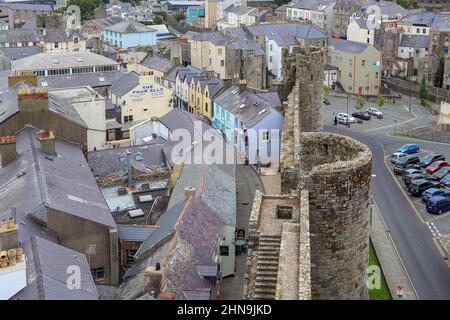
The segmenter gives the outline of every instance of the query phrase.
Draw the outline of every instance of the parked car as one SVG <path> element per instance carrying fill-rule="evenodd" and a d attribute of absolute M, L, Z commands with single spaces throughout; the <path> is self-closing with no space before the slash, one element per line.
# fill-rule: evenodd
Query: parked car
<path fill-rule="evenodd" d="M 448 175 L 450 175 L 450 167 L 444 167 L 442 168 L 433 174 L 430 178 L 436 180 L 440 180 L 447 176 Z"/>
<path fill-rule="evenodd" d="M 449 167 L 450 165 L 447 161 L 440 160 L 434 162 L 426 168 L 426 172 L 431 175 L 443 168 L 445 167 Z"/>
<path fill-rule="evenodd" d="M 406 153 L 396 152 L 392 154 L 390 158 L 391 163 L 395 164 L 400 158 L 407 156 L 407 154 Z"/>
<path fill-rule="evenodd" d="M 419 145 L 417 144 L 405 144 L 397 150 L 397 152 L 408 153 L 406 154 L 418 153 L 420 149 Z"/>
<path fill-rule="evenodd" d="M 405 186 L 407 186 L 413 181 L 421 179 L 426 179 L 427 177 L 428 176 L 424 173 L 420 172 L 421 173 L 417 173 L 407 176 L 404 180 Z"/>
<path fill-rule="evenodd" d="M 432 180 L 424 179 L 413 180 L 408 186 L 407 189 L 409 193 L 410 193 L 414 196 L 421 196 L 422 193 L 426 190 L 432 187 L 434 187 L 437 185 Z"/>
<path fill-rule="evenodd" d="M 355 123 L 356 121 L 357 120 L 353 117 L 346 113 L 338 113 L 337 117 L 338 123 L 344 124 L 351 123 Z"/>
<path fill-rule="evenodd" d="M 445 157 L 441 154 L 432 153 L 427 155 L 420 161 L 420 163 L 421 167 L 425 168 L 430 165 L 434 162 L 440 160 L 445 160 Z"/>
<path fill-rule="evenodd" d="M 327 105 L 330 105 L 330 103 L 328 99 L 324 97 L 323 99 L 323 103 Z"/>
<path fill-rule="evenodd" d="M 402 179 L 405 180 L 405 178 L 409 176 L 414 174 L 423 173 L 422 169 L 418 169 L 412 168 L 411 169 L 407 169 L 403 171 L 402 175 Z"/>
<path fill-rule="evenodd" d="M 409 169 L 420 169 L 420 161 L 417 155 L 410 155 L 403 157 L 396 162 L 394 168 L 394 172 L 399 175 L 403 173 L 404 170 Z"/>
<path fill-rule="evenodd" d="M 450 174 L 449 174 L 444 177 L 444 178 L 440 180 L 440 187 L 445 188 L 449 190 L 450 190 Z"/>
<path fill-rule="evenodd" d="M 435 214 L 441 214 L 445 212 L 450 210 L 450 197 L 436 196 L 429 199 L 426 208 L 428 212 Z"/>
<path fill-rule="evenodd" d="M 450 196 L 450 191 L 434 187 L 426 190 L 422 193 L 422 195 L 421 199 L 426 203 L 433 197 L 435 196 L 439 196 L 446 197 Z"/>
<path fill-rule="evenodd" d="M 383 113 L 376 108 L 375 107 L 371 107 L 366 110 L 368 114 L 375 116 L 380 119 L 384 118 L 383 117 Z"/>
<path fill-rule="evenodd" d="M 365 120 L 370 120 L 371 118 L 371 117 L 367 112 L 361 111 L 363 112 L 356 112 L 352 113 L 352 116 L 355 118 Z"/>

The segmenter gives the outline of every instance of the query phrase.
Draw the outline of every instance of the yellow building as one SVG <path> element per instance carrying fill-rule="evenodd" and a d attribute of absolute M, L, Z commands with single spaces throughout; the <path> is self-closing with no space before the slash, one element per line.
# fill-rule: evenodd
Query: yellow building
<path fill-rule="evenodd" d="M 200 75 L 192 77 L 189 87 L 188 98 L 188 110 L 192 113 L 210 119 L 212 118 L 212 114 L 213 98 L 220 92 L 223 87 L 221 80 L 216 78 L 208 78 L 204 75 Z"/>
<path fill-rule="evenodd" d="M 172 109 L 171 105 L 172 95 L 173 91 L 160 84 L 156 83 L 154 75 L 141 75 L 136 72 L 130 72 L 119 79 L 111 86 L 110 93 L 113 104 L 121 109 L 121 117 L 120 122 L 123 124 L 128 122 L 134 124 L 137 122 L 147 120 L 153 117 L 161 117 Z"/>
<path fill-rule="evenodd" d="M 155 82 L 159 84 L 164 84 L 164 78 L 169 71 L 173 68 L 174 64 L 170 60 L 154 56 L 147 55 L 141 62 L 137 63 L 133 61 L 133 63 L 128 63 L 127 68 L 128 71 L 135 71 L 143 75 L 150 75 L 154 76 Z"/>

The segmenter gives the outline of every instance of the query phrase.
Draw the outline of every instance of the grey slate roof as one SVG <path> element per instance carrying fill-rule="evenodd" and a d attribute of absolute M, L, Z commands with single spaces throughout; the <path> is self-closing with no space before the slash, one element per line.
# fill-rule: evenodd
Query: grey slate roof
<path fill-rule="evenodd" d="M 132 33 L 151 32 L 156 32 L 156 30 L 150 27 L 148 27 L 140 23 L 133 21 L 123 21 L 108 27 L 104 28 L 106 30 L 121 33 Z"/>
<path fill-rule="evenodd" d="M 215 45 L 220 46 L 224 46 L 228 40 L 226 36 L 223 33 L 219 32 L 203 32 L 196 34 L 193 36 L 193 40 L 200 41 L 207 41 L 212 43 Z"/>
<path fill-rule="evenodd" d="M 292 2 L 292 6 L 296 8 L 307 9 L 309 9 L 315 11 L 321 11 L 335 2 L 337 0 L 295 0 Z"/>
<path fill-rule="evenodd" d="M 229 111 L 244 124 L 245 128 L 252 128 L 269 114 L 275 111 L 276 106 L 274 106 L 268 101 L 249 91 L 245 91 L 240 94 L 238 86 L 232 86 L 217 97 L 216 96 L 215 102 Z M 245 105 L 243 108 L 240 106 Z M 233 92 L 237 92 L 234 95 Z"/>
<path fill-rule="evenodd" d="M 36 30 L 15 29 L 13 30 L 0 31 L 0 43 L 7 43 L 28 42 L 34 42 L 43 40 L 43 36 Z"/>
<path fill-rule="evenodd" d="M 177 74 L 179 72 L 184 72 L 188 71 L 198 73 L 202 72 L 200 70 L 195 68 L 190 65 L 189 65 L 185 67 L 183 66 L 177 66 L 168 72 L 166 76 L 165 75 L 165 80 L 169 81 L 170 82 L 175 83 Z"/>
<path fill-rule="evenodd" d="M 118 236 L 120 241 L 141 242 L 148 238 L 156 229 L 156 228 L 146 226 L 134 225 L 117 225 L 118 231 Z"/>
<path fill-rule="evenodd" d="M 170 70 L 173 66 L 173 64 L 170 60 L 158 57 L 150 56 L 148 55 L 139 63 L 150 68 L 158 70 L 165 73 Z"/>
<path fill-rule="evenodd" d="M 42 4 L 16 3 L 12 3 L 4 2 L 0 4 L 2 5 L 0 6 L 6 6 L 13 10 L 18 10 L 37 11 L 52 11 L 52 6 L 48 4 Z"/>
<path fill-rule="evenodd" d="M 408 14 L 408 10 L 407 10 L 400 5 L 396 3 L 389 1 L 366 0 L 364 4 L 363 3 L 362 8 L 363 14 L 364 12 L 367 17 L 367 9 L 368 9 L 375 5 L 379 8 L 381 15 L 385 15 L 389 17 L 391 19 L 396 19 L 399 17 L 404 17 Z"/>
<path fill-rule="evenodd" d="M 137 86 L 139 83 L 139 74 L 133 71 L 124 75 L 118 79 L 112 84 L 110 88 L 110 92 L 116 96 L 121 97 Z"/>
<path fill-rule="evenodd" d="M 102 18 L 91 20 L 85 23 L 84 26 L 96 25 L 101 28 L 103 29 L 105 28 L 121 22 L 124 21 L 121 17 L 117 16 L 112 16 L 110 17 Z"/>
<path fill-rule="evenodd" d="M 435 15 L 434 13 L 430 12 L 422 12 L 418 13 L 410 13 L 405 17 L 399 21 L 399 23 L 404 24 L 409 24 L 417 26 L 425 26 L 429 27 L 432 25 Z"/>
<path fill-rule="evenodd" d="M 253 51 L 254 56 L 260 56 L 265 55 L 265 51 L 261 47 L 258 42 L 257 42 L 241 28 L 227 28 L 226 31 L 229 39 L 227 43 L 228 48 Z"/>
<path fill-rule="evenodd" d="M 433 31 L 440 32 L 449 32 L 450 30 L 450 12 L 443 12 L 436 15 L 431 26 L 431 30 Z"/>
<path fill-rule="evenodd" d="M 4 55 L 13 60 L 16 60 L 21 59 L 25 57 L 31 56 L 39 53 L 39 48 L 36 46 L 28 46 L 26 47 L 7 47 L 9 48 L 4 47 L 0 48 L 0 53 Z"/>
<path fill-rule="evenodd" d="M 247 14 L 257 9 L 255 8 L 249 7 L 242 5 L 231 4 L 231 5 L 224 9 L 224 12 L 237 14 L 238 15 L 242 15 Z"/>
<path fill-rule="evenodd" d="M 89 86 L 93 88 L 100 87 L 106 87 L 110 86 L 117 80 L 125 74 L 124 72 L 120 71 L 116 71 L 112 72 L 99 72 L 87 74 L 78 74 L 66 75 L 54 76 L 38 77 L 38 83 L 41 87 L 43 82 L 46 82 L 48 88 L 64 88 L 84 86 Z"/>
<path fill-rule="evenodd" d="M 27 277 L 27 286 L 14 296 L 12 299 L 30 300 L 97 300 L 98 296 L 96 287 L 92 278 L 89 265 L 85 255 L 39 237 L 34 236 L 25 242 L 24 247 L 27 263 L 26 271 Z M 76 266 L 80 268 L 81 284 L 81 289 L 68 289 L 66 281 L 68 277 L 67 271 L 69 266 Z"/>
<path fill-rule="evenodd" d="M 369 44 L 352 41 L 332 38 L 329 43 L 329 48 L 332 48 L 336 50 L 353 53 L 359 54 L 365 51 L 369 46 Z"/>
<path fill-rule="evenodd" d="M 164 156 L 162 150 L 165 140 L 161 138 L 155 138 L 148 144 L 139 146 L 118 148 L 109 149 L 94 151 L 88 153 L 88 162 L 94 175 L 102 179 L 110 177 L 123 177 L 127 175 L 126 151 L 131 151 L 131 163 L 133 168 L 141 172 L 148 172 L 153 169 L 165 166 Z M 140 159 L 139 155 L 143 160 L 135 160 Z"/>
<path fill-rule="evenodd" d="M 47 42 L 65 42 L 67 41 L 67 37 L 65 31 L 61 29 L 46 29 L 46 33 L 44 36 L 44 41 Z"/>
<path fill-rule="evenodd" d="M 401 41 L 399 45 L 399 47 L 418 48 L 428 48 L 429 44 L 429 36 L 423 35 L 402 35 Z"/>
<path fill-rule="evenodd" d="M 57 138 L 55 142 L 58 157 L 53 157 L 49 161 L 47 155 L 41 151 L 37 130 L 30 127 L 26 127 L 16 135 L 17 151 L 20 156 L 6 166 L 0 169 L 0 212 L 5 212 L 16 206 L 18 215 L 24 218 L 26 213 L 45 223 L 47 219 L 44 206 L 50 208 L 107 226 L 115 228 L 115 223 L 85 159 L 79 145 Z M 17 176 L 21 172 L 27 172 L 22 176 Z M 73 178 L 77 177 L 75 184 Z M 26 197 L 27 201 L 23 201 Z"/>

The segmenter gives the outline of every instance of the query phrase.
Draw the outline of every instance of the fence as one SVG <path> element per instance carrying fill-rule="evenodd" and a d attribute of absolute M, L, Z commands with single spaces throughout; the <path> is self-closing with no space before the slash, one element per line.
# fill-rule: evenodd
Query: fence
<path fill-rule="evenodd" d="M 405 95 L 411 95 L 417 98 L 420 98 L 420 90 L 421 84 L 419 83 L 405 80 L 396 78 L 383 78 L 381 81 L 389 86 L 393 89 Z M 436 100 L 438 104 L 442 101 L 449 101 L 450 95 L 450 91 L 440 88 L 432 86 L 428 86 L 428 93 L 436 96 Z"/>

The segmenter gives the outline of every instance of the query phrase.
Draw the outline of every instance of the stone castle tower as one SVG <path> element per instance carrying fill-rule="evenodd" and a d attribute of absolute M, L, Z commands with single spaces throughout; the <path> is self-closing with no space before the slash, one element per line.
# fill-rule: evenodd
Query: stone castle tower
<path fill-rule="evenodd" d="M 246 294 L 246 298 L 303 299 L 368 299 L 367 276 L 370 225 L 369 203 L 372 155 L 368 147 L 351 138 L 335 134 L 318 132 L 321 128 L 320 111 L 323 101 L 323 84 L 322 80 L 324 55 L 323 50 L 311 50 L 307 52 L 297 51 L 285 56 L 288 67 L 285 71 L 286 83 L 292 82 L 284 123 L 281 157 L 281 188 L 283 195 L 267 195 L 255 200 L 250 221 L 249 272 Z M 290 217 L 279 218 L 287 209 L 292 213 Z M 289 268 L 289 277 L 282 271 Z M 267 225 L 279 227 L 267 229 Z M 287 205 L 289 201 L 298 204 Z M 269 251 L 268 244 L 272 246 Z"/>

